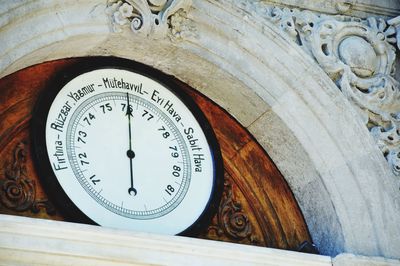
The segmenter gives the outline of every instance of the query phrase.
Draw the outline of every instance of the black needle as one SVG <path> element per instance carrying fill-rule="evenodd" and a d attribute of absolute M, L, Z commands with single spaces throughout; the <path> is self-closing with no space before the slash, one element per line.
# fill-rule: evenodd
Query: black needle
<path fill-rule="evenodd" d="M 134 187 L 133 182 L 133 163 L 132 161 L 135 156 L 135 154 L 132 149 L 132 141 L 131 124 L 132 110 L 130 106 L 129 98 L 129 94 L 127 92 L 127 109 L 126 114 L 128 117 L 129 137 L 129 150 L 127 150 L 127 153 L 126 153 L 130 161 L 130 177 L 131 185 L 129 189 L 128 188 L 128 192 L 131 196 L 131 192 L 135 193 L 133 195 L 134 197 L 137 193 L 137 191 Z"/>

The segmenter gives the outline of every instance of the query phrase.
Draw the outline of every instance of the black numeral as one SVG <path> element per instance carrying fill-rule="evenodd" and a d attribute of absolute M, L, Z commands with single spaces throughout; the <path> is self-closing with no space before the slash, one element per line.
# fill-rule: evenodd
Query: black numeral
<path fill-rule="evenodd" d="M 78 136 L 77 141 L 79 142 L 83 142 L 81 143 L 86 144 L 86 141 L 83 139 L 87 137 L 87 133 L 83 131 L 78 131 Z"/>
<path fill-rule="evenodd" d="M 180 176 L 181 167 L 180 167 L 176 165 L 174 165 L 173 168 L 173 173 L 172 171 L 173 176 L 178 177 Z"/>
<path fill-rule="evenodd" d="M 148 116 L 147 120 L 149 121 L 153 118 L 155 117 L 146 110 L 144 110 L 144 114 L 143 112 L 142 117 L 145 117 L 147 114 Z"/>
<path fill-rule="evenodd" d="M 95 118 L 95 116 L 93 114 L 89 113 L 88 116 L 83 119 L 89 126 L 91 125 L 90 120 L 96 119 Z"/>
<path fill-rule="evenodd" d="M 87 133 L 83 131 L 79 131 L 78 134 L 78 135 L 83 137 L 87 137 Z"/>
<path fill-rule="evenodd" d="M 89 164 L 89 162 L 82 160 L 80 160 L 80 162 L 82 166 L 86 164 Z"/>
<path fill-rule="evenodd" d="M 174 187 L 173 187 L 170 185 L 169 184 L 165 190 L 169 195 L 173 195 L 171 194 L 175 191 Z"/>
<path fill-rule="evenodd" d="M 106 111 L 112 111 L 112 108 L 110 104 L 111 103 L 107 103 L 103 105 L 100 105 L 100 109 L 101 108 L 103 113 L 106 113 Z"/>
<path fill-rule="evenodd" d="M 169 147 L 172 151 L 173 149 L 173 152 L 171 152 L 171 156 L 174 158 L 178 158 L 179 157 L 179 153 L 176 151 L 178 151 L 177 146 L 173 146 L 172 148 L 171 146 Z"/>
<path fill-rule="evenodd" d="M 170 135 L 171 134 L 167 131 L 166 130 L 166 129 L 163 125 L 162 128 L 157 129 L 160 131 L 166 131 L 162 133 L 162 135 L 166 140 Z"/>
<path fill-rule="evenodd" d="M 124 111 L 125 113 L 125 111 L 127 104 L 125 103 L 121 103 L 123 113 Z M 130 110 L 132 113 L 133 110 L 132 105 L 129 105 Z"/>
<path fill-rule="evenodd" d="M 80 162 L 83 167 L 84 164 L 88 164 L 90 163 L 82 159 L 87 159 L 87 155 L 84 151 L 83 153 L 79 153 L 78 156 L 79 159 L 81 159 Z"/>
<path fill-rule="evenodd" d="M 90 179 L 95 186 L 97 182 L 100 182 L 100 179 L 95 179 L 93 178 L 97 175 L 92 175 L 90 178 Z"/>

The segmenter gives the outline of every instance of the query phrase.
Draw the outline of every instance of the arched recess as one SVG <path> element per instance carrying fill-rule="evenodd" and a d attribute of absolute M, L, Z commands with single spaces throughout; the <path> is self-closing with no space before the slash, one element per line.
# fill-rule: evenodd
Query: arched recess
<path fill-rule="evenodd" d="M 152 66 L 177 77 L 203 93 L 218 103 L 250 130 L 267 151 L 288 181 L 302 210 L 314 241 L 323 254 L 334 255 L 343 252 L 348 252 L 372 256 L 400 258 L 400 203 L 398 182 L 390 171 L 384 159 L 355 112 L 337 88 L 312 59 L 282 35 L 273 25 L 254 14 L 247 14 L 231 1 L 195 1 L 188 13 L 192 33 L 181 40 L 167 37 L 155 40 L 150 36 L 136 35 L 127 30 L 120 33 L 112 33 L 105 10 L 106 3 L 93 0 L 68 2 L 57 0 L 41 1 L 9 1 L 0 7 L 0 70 L 3 76 L 30 65 L 53 59 L 78 56 L 103 55 L 112 55 L 136 60 Z"/>

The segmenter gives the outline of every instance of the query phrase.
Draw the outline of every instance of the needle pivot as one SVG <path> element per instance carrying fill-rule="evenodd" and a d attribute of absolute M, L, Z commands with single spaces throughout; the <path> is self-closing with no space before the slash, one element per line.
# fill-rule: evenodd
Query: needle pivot
<path fill-rule="evenodd" d="M 133 152 L 134 151 L 129 149 L 127 152 L 127 156 L 129 159 L 133 159 L 135 157 L 135 153 Z"/>

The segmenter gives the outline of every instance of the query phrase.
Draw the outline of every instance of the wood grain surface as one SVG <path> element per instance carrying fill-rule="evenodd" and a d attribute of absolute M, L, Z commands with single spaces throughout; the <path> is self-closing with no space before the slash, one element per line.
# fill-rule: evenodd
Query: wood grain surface
<path fill-rule="evenodd" d="M 311 242 L 307 227 L 297 203 L 286 181 L 268 155 L 249 133 L 232 117 L 209 99 L 175 78 L 174 83 L 184 89 L 193 98 L 203 111 L 213 127 L 220 145 L 224 163 L 224 190 L 218 211 L 205 231 L 194 237 L 246 244 L 293 250 L 297 250 L 301 243 L 305 241 Z M 85 58 L 75 58 L 47 62 L 24 69 L 5 77 L 0 80 L 0 213 L 57 220 L 67 220 L 48 198 L 32 161 L 30 142 L 30 121 L 33 109 L 38 96 L 47 86 L 50 79 L 66 67 L 76 62 L 86 60 Z"/>

